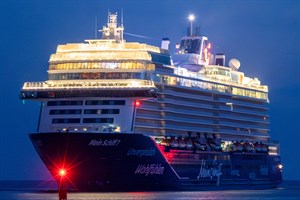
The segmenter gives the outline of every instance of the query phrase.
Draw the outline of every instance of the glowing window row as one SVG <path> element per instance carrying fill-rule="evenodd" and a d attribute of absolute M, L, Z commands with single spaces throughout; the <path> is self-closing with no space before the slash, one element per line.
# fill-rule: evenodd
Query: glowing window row
<path fill-rule="evenodd" d="M 68 63 L 54 64 L 50 64 L 49 69 L 52 70 L 68 70 L 87 69 L 137 69 L 154 70 L 155 68 L 154 64 L 142 62 L 89 62 L 77 63 L 73 62 L 75 63 Z"/>
<path fill-rule="evenodd" d="M 81 109 L 70 109 L 66 110 L 50 110 L 49 113 L 51 115 L 67 115 L 80 114 L 82 113 Z"/>
<path fill-rule="evenodd" d="M 240 88 L 213 83 L 206 82 L 199 80 L 195 80 L 183 78 L 168 76 L 165 75 L 161 76 L 154 76 L 154 81 L 171 85 L 175 85 L 187 87 L 195 87 L 203 89 L 217 91 L 219 92 L 232 94 L 237 95 L 244 96 L 261 99 L 267 99 L 268 97 L 267 93 L 252 90 L 248 89 Z"/>
<path fill-rule="evenodd" d="M 61 101 L 49 101 L 47 102 L 47 106 L 70 106 L 79 105 L 83 105 L 83 101 L 79 100 L 63 100 Z"/>
<path fill-rule="evenodd" d="M 85 109 L 84 112 L 84 114 L 118 114 L 120 113 L 120 109 Z M 80 109 L 66 109 L 68 110 L 62 109 L 58 109 L 60 110 L 50 110 L 49 113 L 51 115 L 72 115 L 81 114 L 82 112 L 82 110 Z"/>
<path fill-rule="evenodd" d="M 73 61 L 92 60 L 101 60 L 105 61 L 112 60 L 151 60 L 151 54 L 150 56 L 148 52 L 101 52 L 93 53 L 75 52 L 71 52 L 73 53 L 69 53 L 55 54 L 51 55 L 50 60 L 51 62 L 60 61 Z"/>
<path fill-rule="evenodd" d="M 83 121 L 83 123 L 113 123 L 114 121 L 114 119 L 112 118 L 84 118 Z"/>
<path fill-rule="evenodd" d="M 71 124 L 80 123 L 80 118 L 54 118 L 56 119 L 52 119 L 52 124 Z M 112 123 L 114 122 L 114 118 L 84 118 L 82 121 L 82 123 Z"/>
<path fill-rule="evenodd" d="M 150 79 L 146 76 L 151 76 L 147 73 L 135 73 L 125 72 L 123 73 L 68 73 L 50 74 L 48 75 L 48 79 L 51 80 L 71 80 L 90 79 L 141 79 L 142 75 L 146 77 L 145 79 Z"/>
<path fill-rule="evenodd" d="M 126 101 L 124 100 L 86 100 L 85 103 L 85 105 L 125 105 Z M 83 101 L 77 100 L 62 100 L 60 101 L 49 101 L 47 102 L 47 106 L 70 106 L 79 105 L 83 105 Z M 66 111 L 58 111 L 61 112 L 76 112 L 80 109 L 76 109 L 72 110 L 73 109 Z M 53 110 L 53 112 L 56 112 L 58 110 Z M 62 113 L 60 114 L 64 114 L 66 113 Z"/>
<path fill-rule="evenodd" d="M 268 95 L 265 93 L 251 90 L 245 89 L 240 88 L 232 87 L 232 94 L 243 96 L 251 97 L 255 98 L 266 99 L 268 98 Z"/>
<path fill-rule="evenodd" d="M 206 74 L 213 75 L 219 75 L 228 76 L 229 78 L 230 74 L 229 70 L 221 69 L 217 69 L 211 68 L 213 69 L 208 69 L 206 70 Z"/>
<path fill-rule="evenodd" d="M 86 109 L 85 111 L 84 109 L 84 114 L 118 114 L 120 113 L 120 109 Z"/>
<path fill-rule="evenodd" d="M 125 105 L 125 100 L 88 100 L 84 103 L 87 105 Z"/>

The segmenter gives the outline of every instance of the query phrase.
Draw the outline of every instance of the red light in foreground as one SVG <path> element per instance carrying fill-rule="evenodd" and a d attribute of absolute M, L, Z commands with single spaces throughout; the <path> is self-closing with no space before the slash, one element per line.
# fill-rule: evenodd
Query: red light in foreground
<path fill-rule="evenodd" d="M 62 177 L 66 175 L 66 170 L 62 169 L 60 170 L 59 171 L 59 175 Z"/>
<path fill-rule="evenodd" d="M 141 102 L 139 101 L 135 101 L 135 106 L 140 106 L 141 104 Z"/>

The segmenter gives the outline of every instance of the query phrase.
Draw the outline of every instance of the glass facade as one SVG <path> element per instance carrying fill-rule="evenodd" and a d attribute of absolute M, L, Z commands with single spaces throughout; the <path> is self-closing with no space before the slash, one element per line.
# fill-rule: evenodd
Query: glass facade
<path fill-rule="evenodd" d="M 219 68 L 218 69 L 214 68 L 210 68 L 206 69 L 206 74 L 211 75 L 219 75 L 226 76 L 230 77 L 230 73 L 229 69 Z"/>
<path fill-rule="evenodd" d="M 80 62 L 81 61 L 104 61 L 108 62 L 112 60 L 120 60 L 127 61 L 125 60 L 142 61 L 151 61 L 151 56 L 148 52 L 144 51 L 126 51 L 128 52 L 120 51 L 109 51 L 101 52 L 97 51 L 99 52 L 72 52 L 56 54 L 51 55 L 50 60 L 50 62 L 56 62 L 65 61 L 63 62 L 70 61 L 76 61 Z"/>
<path fill-rule="evenodd" d="M 70 80 L 89 79 L 141 79 L 146 76 L 147 77 L 145 73 L 129 73 L 131 72 L 115 73 L 110 72 L 108 73 L 61 73 L 49 74 L 48 79 L 51 80 Z"/>
<path fill-rule="evenodd" d="M 232 86 L 224 85 L 216 83 L 203 81 L 202 80 L 198 80 L 186 78 L 176 77 L 164 75 L 160 76 L 159 75 L 157 79 L 156 77 L 156 82 L 161 82 L 170 85 L 175 85 L 187 87 L 192 87 L 199 88 L 207 90 L 211 90 L 220 92 L 225 93 L 243 96 L 261 99 L 265 99 L 265 101 L 268 97 L 268 96 L 266 92 L 257 91 L 249 89 L 244 88 L 240 88 Z"/>
<path fill-rule="evenodd" d="M 181 40 L 180 49 L 184 53 L 190 53 L 199 54 L 201 45 L 201 39 L 183 39 L 185 40 Z"/>
<path fill-rule="evenodd" d="M 151 63 L 134 61 L 129 61 L 127 62 L 73 62 L 59 63 L 57 64 L 51 63 L 49 67 L 50 70 L 70 70 L 89 69 L 136 69 L 153 70 L 155 69 L 155 65 Z"/>
<path fill-rule="evenodd" d="M 154 52 L 148 52 L 151 54 L 151 58 L 154 63 L 158 63 L 166 65 L 171 65 L 171 63 L 170 56 L 162 54 L 152 53 Z"/>
<path fill-rule="evenodd" d="M 161 83 L 174 86 L 191 87 L 198 88 L 206 90 L 211 90 L 224 93 L 254 98 L 267 100 L 268 96 L 267 87 L 262 85 L 260 89 L 266 91 L 260 91 L 250 87 L 239 87 L 235 84 L 229 85 L 213 82 L 204 81 L 202 80 L 177 76 L 164 75 L 153 73 L 154 74 L 148 73 L 143 72 L 141 73 L 91 73 L 79 74 L 75 73 L 65 74 L 53 74 L 51 78 L 64 79 L 75 79 L 79 76 L 83 77 L 87 79 L 98 78 L 98 77 L 108 79 L 120 79 L 120 80 L 128 78 L 129 79 L 139 79 L 147 82 L 139 82 L 139 85 L 147 86 L 148 85 L 153 85 L 153 82 Z M 82 83 L 70 82 L 64 82 L 53 84 L 54 82 L 49 85 L 37 83 L 25 83 L 23 87 L 35 88 L 33 87 L 43 88 L 48 86 L 52 88 L 67 87 L 74 87 L 78 88 L 80 87 L 84 88 L 91 87 L 134 87 L 131 82 L 115 82 L 112 80 L 108 82 L 98 82 L 92 83 L 86 82 Z M 47 106 L 72 105 L 82 105 L 82 102 L 78 101 L 50 101 Z M 22 92 L 23 97 L 33 98 L 37 96 L 34 92 Z"/>

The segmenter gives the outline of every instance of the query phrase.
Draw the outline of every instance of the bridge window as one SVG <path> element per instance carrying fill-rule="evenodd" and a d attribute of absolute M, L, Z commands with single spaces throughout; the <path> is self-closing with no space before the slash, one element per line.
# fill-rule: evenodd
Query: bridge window
<path fill-rule="evenodd" d="M 76 123 L 80 123 L 80 118 L 57 118 L 59 119 L 55 118 L 57 119 L 52 119 L 52 123 L 55 124 L 61 124 Z"/>
<path fill-rule="evenodd" d="M 66 115 L 77 114 L 81 114 L 81 109 L 71 109 L 67 110 L 50 110 L 49 113 L 51 115 Z"/>
<path fill-rule="evenodd" d="M 114 119 L 112 118 L 84 118 L 83 121 L 83 123 L 113 123 Z"/>
<path fill-rule="evenodd" d="M 120 109 L 86 109 L 85 111 L 84 109 L 84 114 L 118 114 L 120 113 Z"/>
<path fill-rule="evenodd" d="M 88 105 L 125 105 L 125 100 L 87 100 L 85 104 Z"/>
<path fill-rule="evenodd" d="M 47 104 L 47 106 L 66 106 L 79 105 L 83 105 L 83 101 L 48 101 Z"/>

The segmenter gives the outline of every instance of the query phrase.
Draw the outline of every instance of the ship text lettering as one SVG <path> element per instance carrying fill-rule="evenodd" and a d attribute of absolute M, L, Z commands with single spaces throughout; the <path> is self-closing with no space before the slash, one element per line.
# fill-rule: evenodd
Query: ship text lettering
<path fill-rule="evenodd" d="M 222 164 L 218 164 L 214 161 L 212 165 L 210 167 L 207 163 L 206 165 L 206 161 L 202 160 L 201 167 L 199 172 L 199 176 L 197 177 L 198 179 L 203 178 L 208 178 L 208 177 L 212 179 L 214 177 L 220 177 L 222 175 L 221 168 Z"/>
<path fill-rule="evenodd" d="M 135 171 L 135 174 L 139 174 L 147 176 L 150 174 L 152 175 L 153 174 L 158 175 L 162 175 L 164 172 L 164 167 L 159 164 L 142 164 L 138 165 L 138 166 Z"/>
<path fill-rule="evenodd" d="M 147 150 L 139 150 L 132 148 L 128 150 L 127 155 L 128 156 L 136 156 L 140 157 L 144 156 L 148 156 L 150 157 L 155 155 L 155 149 L 152 148 Z"/>
<path fill-rule="evenodd" d="M 120 140 L 116 139 L 104 140 L 98 139 L 100 140 L 94 139 L 92 139 L 88 145 L 89 146 L 117 146 L 120 142 Z"/>

